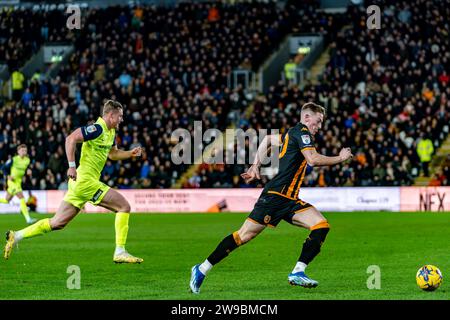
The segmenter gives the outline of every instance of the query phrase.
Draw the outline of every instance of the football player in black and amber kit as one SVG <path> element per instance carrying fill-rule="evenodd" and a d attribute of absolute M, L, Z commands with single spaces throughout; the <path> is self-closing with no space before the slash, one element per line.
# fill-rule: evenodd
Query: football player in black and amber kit
<path fill-rule="evenodd" d="M 254 238 L 264 230 L 266 226 L 275 227 L 282 219 L 296 226 L 306 228 L 311 231 L 304 243 L 298 260 L 293 270 L 288 276 L 288 282 L 292 285 L 297 285 L 310 288 L 318 286 L 318 282 L 306 276 L 305 269 L 320 251 L 330 227 L 324 216 L 312 205 L 299 199 L 299 191 L 305 175 L 307 166 L 329 166 L 341 163 L 352 157 L 351 148 L 343 148 L 337 156 L 330 157 L 319 154 L 315 149 L 313 137 L 322 126 L 326 112 L 322 106 L 310 102 L 302 106 L 300 123 L 290 129 L 283 135 L 269 135 L 264 138 L 259 148 L 254 162 L 249 170 L 241 175 L 247 183 L 260 178 L 259 169 L 261 164 L 261 160 L 270 147 L 280 147 L 278 173 L 271 181 L 267 183 L 252 211 L 240 229 L 224 238 L 217 247 L 205 261 L 192 267 L 191 274 L 190 288 L 193 293 L 199 293 L 201 284 L 211 268 L 227 256 L 230 252 Z"/>

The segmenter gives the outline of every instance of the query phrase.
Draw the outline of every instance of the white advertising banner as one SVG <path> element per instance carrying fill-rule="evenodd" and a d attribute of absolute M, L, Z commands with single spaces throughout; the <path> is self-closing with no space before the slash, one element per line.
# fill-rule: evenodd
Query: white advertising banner
<path fill-rule="evenodd" d="M 400 207 L 400 192 L 399 188 L 393 187 L 354 187 L 350 188 L 342 187 L 329 187 L 325 188 L 302 188 L 299 195 L 301 199 L 313 205 L 320 211 L 399 211 Z"/>
<path fill-rule="evenodd" d="M 346 207 L 344 211 L 400 211 L 400 188 L 396 187 L 357 187 L 353 188 L 345 188 L 346 198 Z"/>
<path fill-rule="evenodd" d="M 261 193 L 262 189 L 248 188 L 250 189 L 148 189 L 118 190 L 130 203 L 132 212 L 184 213 L 193 212 L 219 212 L 223 211 L 238 212 L 249 211 L 253 209 L 254 204 Z M 48 191 L 47 212 L 55 212 L 64 196 L 64 191 L 53 191 Z M 85 212 L 108 212 L 104 208 L 87 203 L 84 209 Z"/>
<path fill-rule="evenodd" d="M 339 212 L 360 211 L 450 211 L 450 187 L 349 187 L 328 187 L 326 188 L 302 188 L 299 195 L 301 199 L 314 205 L 318 210 Z M 253 188 L 242 188 L 240 189 L 158 189 L 118 190 L 130 203 L 132 212 L 184 213 L 195 212 L 251 212 L 262 190 Z M 51 190 L 47 191 L 31 191 L 37 199 L 37 211 L 44 213 L 54 213 L 59 206 L 66 191 Z M 0 204 L 0 213 L 20 213 L 19 201 L 16 197 L 8 204 Z M 107 210 L 87 203 L 83 212 L 107 212 Z M 4 198 L 6 193 L 0 190 L 0 197 Z M 24 191 L 24 196 L 28 199 L 28 191 Z"/>
<path fill-rule="evenodd" d="M 345 211 L 346 205 L 346 193 L 344 188 L 301 188 L 299 195 L 300 199 L 309 203 L 316 207 L 320 211 Z"/>
<path fill-rule="evenodd" d="M 37 212 L 47 213 L 47 191 L 43 190 L 38 190 L 36 191 L 32 191 L 32 195 L 37 198 Z M 0 214 L 5 213 L 20 213 L 20 201 L 17 197 L 13 197 L 9 203 L 10 204 L 0 204 Z M 0 191 L 0 198 L 6 198 L 6 191 Z M 28 199 L 29 195 L 28 191 L 24 191 L 23 194 L 26 200 Z"/>

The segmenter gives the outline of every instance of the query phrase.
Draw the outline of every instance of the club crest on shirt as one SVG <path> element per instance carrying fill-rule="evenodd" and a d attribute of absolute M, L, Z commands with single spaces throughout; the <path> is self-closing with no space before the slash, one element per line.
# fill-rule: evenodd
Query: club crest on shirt
<path fill-rule="evenodd" d="M 304 144 L 310 144 L 311 142 L 310 136 L 308 135 L 302 135 L 301 138 Z"/>
<path fill-rule="evenodd" d="M 89 125 L 91 126 L 87 126 L 86 131 L 89 133 L 95 132 L 97 130 L 95 125 Z"/>
<path fill-rule="evenodd" d="M 271 218 L 271 216 L 270 215 L 266 215 L 264 218 L 264 223 L 266 223 L 266 224 L 270 222 Z"/>

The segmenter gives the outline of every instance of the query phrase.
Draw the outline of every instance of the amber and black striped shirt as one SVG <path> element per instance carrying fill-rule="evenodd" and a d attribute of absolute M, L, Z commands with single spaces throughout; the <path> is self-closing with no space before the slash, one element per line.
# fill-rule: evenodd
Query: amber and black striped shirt
<path fill-rule="evenodd" d="M 306 172 L 307 162 L 301 151 L 315 148 L 313 137 L 306 126 L 300 123 L 294 127 L 289 129 L 285 134 L 281 136 L 282 144 L 280 148 L 279 161 L 279 168 L 278 172 L 273 179 L 266 184 L 263 192 L 266 192 L 270 194 L 275 194 L 292 199 L 298 199 L 298 194 Z"/>

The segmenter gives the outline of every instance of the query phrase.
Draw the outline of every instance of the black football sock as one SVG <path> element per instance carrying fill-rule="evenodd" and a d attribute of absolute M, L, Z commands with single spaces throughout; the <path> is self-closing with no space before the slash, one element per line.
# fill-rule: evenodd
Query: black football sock
<path fill-rule="evenodd" d="M 315 258 L 320 251 L 322 245 L 325 240 L 326 236 L 329 231 L 329 228 L 321 228 L 312 231 L 309 236 L 305 241 L 298 261 L 303 263 L 307 265 Z"/>
<path fill-rule="evenodd" d="M 228 256 L 228 254 L 242 244 L 239 236 L 237 232 L 233 232 L 235 233 L 229 235 L 222 240 L 217 247 L 211 254 L 207 259 L 213 266 Z"/>

